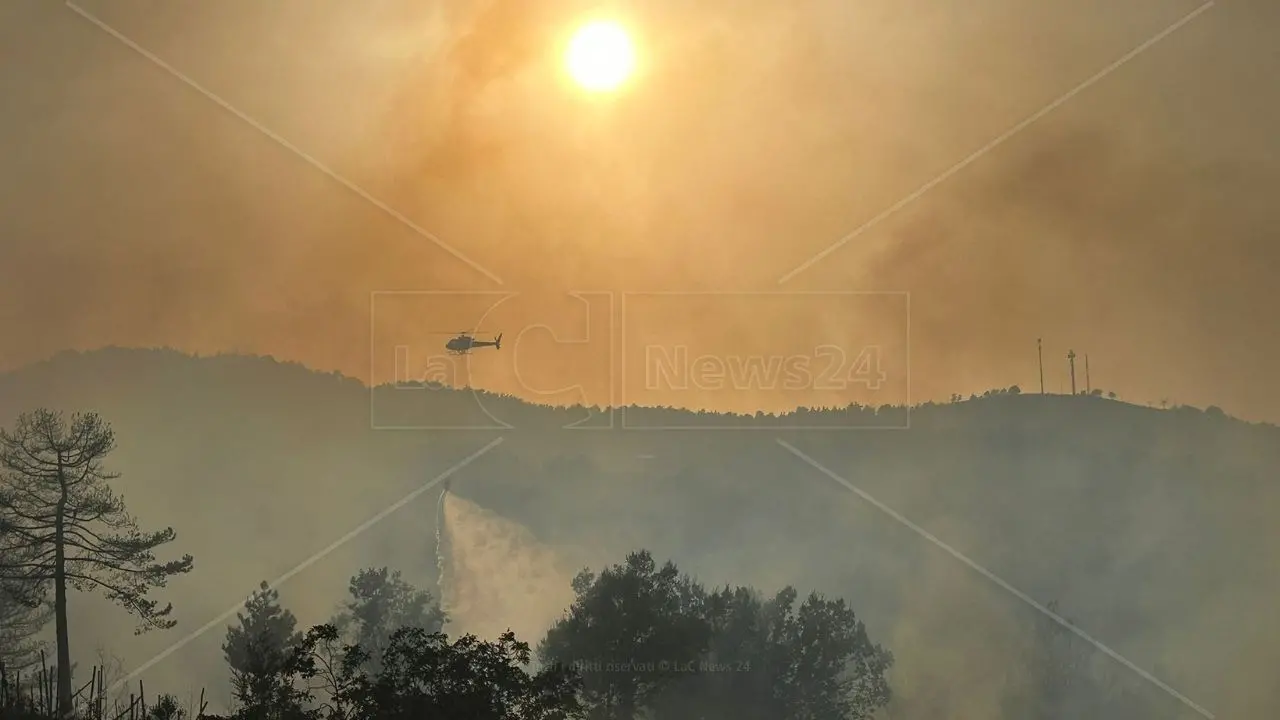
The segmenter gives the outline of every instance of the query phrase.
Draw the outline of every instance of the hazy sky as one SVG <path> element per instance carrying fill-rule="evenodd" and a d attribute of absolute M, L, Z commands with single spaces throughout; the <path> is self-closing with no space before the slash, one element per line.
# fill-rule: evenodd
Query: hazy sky
<path fill-rule="evenodd" d="M 1271 376 L 1280 344 L 1276 191 L 1280 184 L 1277 4 L 1239 0 L 1215 6 L 889 218 L 780 285 L 782 276 L 1195 9 L 1195 0 L 951 3 L 870 1 L 605 3 L 635 33 L 643 76 L 611 101 L 588 97 L 565 84 L 556 65 L 566 34 L 590 4 L 552 0 L 455 3 L 231 0 L 188 2 L 86 0 L 81 7 L 470 259 L 478 272 L 59 3 L 15 0 L 0 5 L 0 329 L 0 363 L 8 369 L 64 349 L 118 344 L 264 353 L 363 378 L 390 379 L 397 345 L 423 368 L 449 332 L 474 327 L 506 333 L 503 352 L 472 358 L 472 382 L 543 399 L 572 399 L 572 385 L 592 404 L 618 400 L 748 409 L 836 401 L 898 402 L 920 400 L 1011 385 L 1037 389 L 1035 338 L 1044 337 L 1048 390 L 1067 388 L 1065 351 L 1089 354 L 1091 383 L 1137 402 L 1216 404 L 1248 418 L 1280 420 L 1280 384 Z M 829 345 L 851 365 L 869 344 L 882 347 L 886 381 L 878 391 L 814 390 Z M 646 380 L 646 348 L 674 355 L 675 345 L 725 361 L 700 392 Z M 731 359 L 810 363 L 799 381 L 745 390 L 735 386 Z M 702 291 L 909 292 L 910 360 L 903 295 L 701 297 L 619 296 L 624 291 Z M 432 291 L 381 298 L 371 319 L 371 291 Z M 520 294 L 499 305 L 493 291 Z"/>

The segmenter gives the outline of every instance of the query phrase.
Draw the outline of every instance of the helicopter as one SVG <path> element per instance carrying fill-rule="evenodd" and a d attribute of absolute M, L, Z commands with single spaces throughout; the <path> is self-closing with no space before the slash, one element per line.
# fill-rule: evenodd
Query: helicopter
<path fill-rule="evenodd" d="M 472 349 L 483 347 L 494 347 L 497 351 L 501 346 L 502 333 L 498 333 L 495 339 L 491 341 L 476 340 L 472 335 L 466 332 L 460 332 L 458 335 L 452 338 L 445 344 L 445 348 L 450 354 L 459 355 L 469 354 Z"/>

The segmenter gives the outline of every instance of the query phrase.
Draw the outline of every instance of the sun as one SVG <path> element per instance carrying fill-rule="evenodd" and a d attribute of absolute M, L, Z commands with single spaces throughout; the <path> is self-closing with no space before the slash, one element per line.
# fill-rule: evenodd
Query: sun
<path fill-rule="evenodd" d="M 615 90 L 625 82 L 635 69 L 635 55 L 633 46 L 626 30 L 616 22 L 600 20 L 587 23 L 580 27 L 571 38 L 565 57 L 566 66 L 569 74 L 578 85 L 591 92 L 607 92 Z"/>

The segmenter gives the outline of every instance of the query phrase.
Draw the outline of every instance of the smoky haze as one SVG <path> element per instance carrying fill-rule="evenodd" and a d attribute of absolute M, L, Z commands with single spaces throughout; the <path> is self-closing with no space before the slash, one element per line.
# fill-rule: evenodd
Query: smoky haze
<path fill-rule="evenodd" d="M 1277 226 L 1280 4 L 1267 0 L 1222 1 L 926 194 L 790 279 L 780 279 L 996 137 L 1197 8 L 1197 0 L 954 3 L 877 0 L 647 2 L 340 0 L 84 1 L 77 6 L 474 262 L 472 267 L 59 2 L 7 0 L 0 12 L 0 372 L 0 424 L 32 406 L 98 410 L 117 428 L 119 487 L 146 528 L 172 525 L 196 569 L 164 591 L 181 622 L 173 632 L 134 639 L 122 613 L 95 598 L 75 597 L 70 633 L 82 667 L 99 644 L 135 668 L 484 444 L 467 433 L 371 432 L 369 425 L 412 425 L 404 393 L 370 396 L 364 384 L 413 379 L 479 387 L 542 403 L 659 405 L 755 413 L 804 405 L 905 404 L 1019 384 L 1024 396 L 924 408 L 909 433 L 810 433 L 795 445 L 1040 600 L 1057 599 L 1082 626 L 1224 717 L 1277 717 L 1278 581 L 1276 428 L 1075 398 L 1037 398 L 1036 338 L 1043 337 L 1046 389 L 1070 390 L 1066 352 L 1077 351 L 1076 379 L 1135 403 L 1217 405 L 1244 419 L 1280 421 Z M 389 565 L 442 596 L 456 630 L 492 635 L 510 626 L 531 643 L 570 602 L 568 578 L 645 546 L 711 585 L 740 583 L 845 596 L 897 659 L 891 680 L 903 717 L 1004 717 L 1007 690 L 1020 682 L 1036 613 L 772 444 L 732 433 L 575 434 L 561 427 L 580 418 L 486 394 L 430 395 L 520 433 L 459 474 L 438 541 L 431 492 L 289 579 L 280 596 L 304 626 L 329 620 L 358 568 Z M 616 97 L 587 97 L 562 78 L 558 54 L 576 21 L 602 6 L 631 29 L 641 74 Z M 222 622 L 145 672 L 148 691 L 208 688 L 227 704 Z M 878 387 L 818 386 L 833 357 L 855 371 L 870 346 L 886 379 Z M 443 358 L 441 345 L 458 330 L 504 334 L 503 349 Z M 203 357 L 111 351 L 27 366 L 60 350 L 111 346 L 174 347 Z M 262 354 L 361 382 L 263 361 L 210 354 Z M 1150 687 L 1091 654 L 1126 683 Z"/>
<path fill-rule="evenodd" d="M 3 364 L 11 368 L 67 347 L 138 345 L 262 353 L 369 380 L 390 373 L 370 366 L 370 291 L 508 291 L 525 297 L 483 328 L 513 332 L 545 324 L 563 340 L 584 323 L 569 291 L 841 290 L 910 292 L 910 394 L 918 401 L 1015 383 L 1037 386 L 1035 338 L 1044 337 L 1048 389 L 1066 389 L 1068 348 L 1090 356 L 1093 384 L 1138 402 L 1217 404 L 1250 419 L 1280 418 L 1280 387 L 1270 378 L 1280 337 L 1268 316 L 1278 304 L 1275 192 L 1280 174 L 1272 29 L 1280 20 L 1275 3 L 1244 0 L 1214 7 L 907 207 L 780 286 L 778 279 L 1026 117 L 1195 9 L 1189 0 L 1127 3 L 905 2 L 618 3 L 604 6 L 634 31 L 642 75 L 614 98 L 589 97 L 568 86 L 557 65 L 566 33 L 593 5 L 575 2 L 191 2 L 84 2 L 79 6 L 502 279 L 501 286 L 378 209 L 61 4 L 18 0 L 1 8 L 4 170 L 0 205 Z M 669 332 L 802 354 L 851 327 L 870 337 L 899 332 L 904 310 L 812 300 L 808 309 L 772 313 L 729 302 L 698 311 L 669 306 L 646 322 L 660 344 Z M 586 370 L 553 338 L 530 337 L 519 364 L 474 383 L 531 398 L 577 384 L 589 402 L 607 405 L 616 370 Z M 382 329 L 430 349 L 480 320 L 472 298 L 442 298 Z M 680 394 L 649 388 L 637 401 L 747 411 L 826 402 L 803 392 Z M 895 393 L 857 398 L 873 404 L 901 401 Z"/>

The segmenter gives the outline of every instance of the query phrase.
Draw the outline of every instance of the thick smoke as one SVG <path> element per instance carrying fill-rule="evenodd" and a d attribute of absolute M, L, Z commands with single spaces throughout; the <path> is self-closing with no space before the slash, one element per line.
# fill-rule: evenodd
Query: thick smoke
<path fill-rule="evenodd" d="M 585 6 L 573 0 L 451 2 L 314 0 L 116 3 L 84 0 L 88 11 L 483 265 L 526 296 L 490 318 L 512 338 L 477 385 L 518 395 L 580 384 L 601 405 L 614 374 L 565 359 L 563 340 L 583 338 L 581 304 L 527 302 L 576 290 L 873 289 L 911 291 L 910 387 L 914 401 L 1037 382 L 1035 338 L 1044 336 L 1047 389 L 1068 387 L 1066 350 L 1091 355 L 1093 384 L 1133 401 L 1219 405 L 1244 418 L 1280 418 L 1280 386 L 1273 378 L 1280 328 L 1267 314 L 1277 301 L 1277 149 L 1280 4 L 1267 0 L 1222 3 L 783 287 L 776 279 L 1192 10 L 1199 0 L 1122 3 L 772 1 L 612 3 L 637 34 L 644 76 L 614 101 L 587 100 L 559 80 L 555 44 Z M 371 323 L 393 344 L 439 348 L 432 331 L 471 328 L 486 308 L 440 300 L 371 319 L 371 290 L 492 290 L 487 280 L 62 6 L 33 2 L 0 2 L 0 157 L 0 368 L 10 369 L 67 347 L 172 346 L 200 353 L 252 351 L 369 381 Z M 1150 451 L 1151 440 L 1118 423 L 1098 426 L 1108 444 L 1026 459 L 988 488 L 951 480 L 955 466 L 968 464 L 970 481 L 992 475 L 981 461 L 1024 438 L 902 448 L 921 465 L 845 468 L 887 502 L 984 562 L 1004 558 L 1036 598 L 1057 598 L 1091 621 L 1089 628 L 1181 688 L 1189 677 L 1222 717 L 1275 717 L 1276 623 L 1266 621 L 1279 555 L 1261 533 L 1277 504 L 1272 484 L 1238 489 L 1233 474 L 1263 477 L 1263 446 L 1228 447 L 1201 465 L 1183 485 L 1141 493 L 1103 461 Z M 368 430 L 367 396 L 351 382 L 352 411 L 317 404 L 309 385 L 285 392 L 275 378 L 234 386 L 255 402 L 222 410 L 224 386 L 206 376 L 165 387 L 163 367 L 107 404 L 96 367 L 41 380 L 72 408 L 101 407 L 122 427 L 118 460 L 132 509 L 154 526 L 175 525 L 198 570 L 170 588 L 188 632 L 400 496 L 421 467 L 351 450 L 351 434 Z M 850 553 L 889 555 L 880 534 L 791 552 L 736 543 L 717 554 L 654 527 L 769 525 L 777 506 L 686 519 L 675 495 L 654 500 L 631 537 L 669 542 L 666 554 L 769 589 L 805 568 L 800 587 L 866 588 L 866 595 L 900 595 L 875 635 L 900 655 L 894 682 L 927 716 L 999 717 L 1000 673 L 1019 661 L 1017 609 L 947 562 L 886 560 L 899 574 L 841 586 L 832 576 Z M 490 636 L 510 627 L 531 643 L 568 603 L 571 550 L 549 548 L 513 522 L 452 494 L 438 503 L 444 599 L 457 629 Z M 655 344 L 688 337 L 785 353 L 846 328 L 893 322 L 878 310 L 824 306 L 782 316 L 744 305 L 638 313 Z M 430 536 L 419 515 L 360 539 L 282 590 L 303 624 L 327 621 L 357 567 L 391 565 L 431 576 Z M 581 494 L 520 511 L 586 545 L 617 530 L 600 505 L 635 509 L 620 487 L 585 471 Z M 73 625 L 78 645 L 123 648 L 134 667 L 175 638 L 134 638 L 100 603 L 83 603 Z M 219 628 L 148 674 L 147 686 L 178 689 L 224 675 Z M 647 402 L 752 411 L 811 398 L 674 394 Z M 724 473 L 733 482 L 803 478 L 790 457 L 783 466 Z M 794 526 L 806 537 L 848 521 L 805 506 Z M 540 346 L 518 342 L 519 329 L 542 323 L 560 333 Z M 1176 434 L 1157 473 L 1190 467 Z M 321 438 L 310 427 L 335 416 L 350 425 Z M 1041 434 L 1072 437 L 1092 422 L 1063 423 Z M 709 449 L 690 445 L 658 451 L 683 461 Z M 935 517 L 969 507 L 969 522 L 950 527 Z M 1039 482 L 1048 494 L 1009 497 Z M 1087 574 L 1085 561 L 1115 570 Z"/>
<path fill-rule="evenodd" d="M 1091 355 L 1095 384 L 1134 400 L 1216 404 L 1250 418 L 1278 417 L 1280 398 L 1267 360 L 1280 345 L 1274 324 L 1256 322 L 1256 308 L 1276 306 L 1273 188 L 1277 177 L 1274 37 L 1277 5 L 1260 1 L 1218 5 L 909 206 L 781 287 L 777 278 L 1189 12 L 1195 3 L 905 3 L 661 2 L 605 4 L 635 30 L 643 75 L 620 97 L 601 103 L 566 86 L 557 63 L 562 35 L 591 7 L 572 0 L 352 4 L 344 2 L 105 3 L 82 5 L 125 35 L 499 276 L 510 291 L 561 296 L 573 290 L 842 289 L 912 291 L 911 389 L 915 400 L 1036 381 L 1034 339 L 1045 337 L 1049 388 L 1065 382 L 1067 348 Z M 1 363 L 10 368 L 70 346 L 169 345 L 200 352 L 252 350 L 369 380 L 369 292 L 392 289 L 493 289 L 490 281 L 57 3 L 5 3 L 0 15 L 9 62 L 0 73 L 8 154 L 0 199 Z M 710 315 L 686 310 L 652 322 L 714 339 L 734 328 L 787 351 L 840 330 L 891 321 L 865 309 L 816 307 L 801 321 L 727 307 Z M 422 343 L 421 331 L 472 326 L 476 312 L 441 301 L 398 326 L 398 343 Z M 503 330 L 545 323 L 566 333 L 576 318 L 527 302 Z M 561 372 L 558 387 L 579 381 L 560 361 L 525 353 L 526 372 Z M 595 399 L 604 400 L 604 376 L 583 382 Z M 517 383 L 495 381 L 495 390 L 529 394 Z M 728 395 L 711 404 L 748 410 Z"/>

